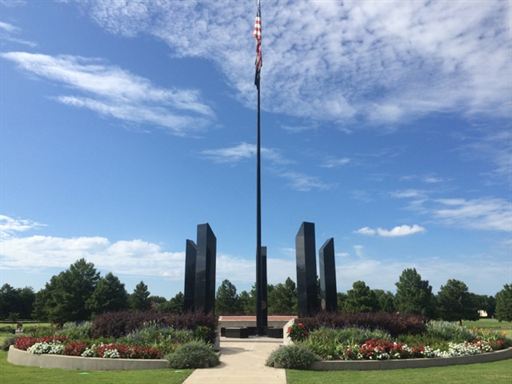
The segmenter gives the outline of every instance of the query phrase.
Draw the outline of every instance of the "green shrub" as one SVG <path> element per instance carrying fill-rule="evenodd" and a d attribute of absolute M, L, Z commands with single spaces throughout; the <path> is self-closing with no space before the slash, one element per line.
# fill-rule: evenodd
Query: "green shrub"
<path fill-rule="evenodd" d="M 122 342 L 133 345 L 150 346 L 156 347 L 165 354 L 172 353 L 181 345 L 195 340 L 194 332 L 190 330 L 180 329 L 175 329 L 171 327 L 167 327 L 152 323 L 145 326 L 137 330 L 131 332 L 119 340 Z"/>
<path fill-rule="evenodd" d="M 301 369 L 308 369 L 314 362 L 319 360 L 319 357 L 314 354 L 313 352 L 303 345 L 291 345 L 287 346 L 283 346 L 272 352 L 266 362 L 267 366 L 278 368 Z"/>
<path fill-rule="evenodd" d="M 373 329 L 364 328 L 348 327 L 348 328 L 337 329 L 337 342 L 344 344 L 360 344 L 370 339 L 381 339 L 390 341 L 392 339 L 391 335 L 387 332 L 380 329 Z"/>
<path fill-rule="evenodd" d="M 339 354 L 343 348 L 340 348 L 341 345 L 349 345 L 360 344 L 370 339 L 379 339 L 391 341 L 391 337 L 387 332 L 377 329 L 373 330 L 361 328 L 348 328 L 336 329 L 323 327 L 311 332 L 310 336 L 302 343 L 310 350 L 324 359 L 330 360 L 342 358 Z"/>
<path fill-rule="evenodd" d="M 68 337 L 69 339 L 76 340 L 81 340 L 90 338 L 91 326 L 92 322 L 87 321 L 79 323 L 69 322 L 64 323 L 62 329 L 58 330 L 55 334 Z"/>
<path fill-rule="evenodd" d="M 303 345 L 314 353 L 325 359 L 329 360 L 338 359 L 339 357 L 337 351 L 338 342 L 339 330 L 328 328 L 321 328 L 312 332 L 309 336 L 303 343 Z"/>
<path fill-rule="evenodd" d="M 476 334 L 469 329 L 459 325 L 460 324 L 444 321 L 431 321 L 427 324 L 426 335 L 434 338 L 438 338 L 443 340 L 457 342 L 471 341 L 476 338 Z"/>
<path fill-rule="evenodd" d="M 219 358 L 213 349 L 211 345 L 207 344 L 202 341 L 193 341 L 178 347 L 175 352 L 168 355 L 167 358 L 169 360 L 171 368 L 179 369 L 192 368 L 204 368 L 213 367 L 219 364 Z"/>
<path fill-rule="evenodd" d="M 12 336 L 4 339 L 0 348 L 0 349 L 4 351 L 8 351 L 10 346 L 15 344 L 16 338 L 17 337 Z"/>

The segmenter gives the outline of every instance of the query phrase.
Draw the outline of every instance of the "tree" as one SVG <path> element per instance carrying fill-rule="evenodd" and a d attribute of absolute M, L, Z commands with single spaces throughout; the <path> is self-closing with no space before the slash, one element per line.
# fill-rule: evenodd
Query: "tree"
<path fill-rule="evenodd" d="M 169 312 L 178 314 L 183 313 L 184 307 L 184 295 L 180 290 L 174 297 L 169 300 L 162 303 L 157 306 L 157 310 L 163 312 Z"/>
<path fill-rule="evenodd" d="M 296 284 L 292 279 L 288 277 L 285 282 L 275 285 L 268 295 L 268 314 L 296 314 L 297 312 L 298 301 Z"/>
<path fill-rule="evenodd" d="M 345 310 L 345 303 L 347 298 L 347 294 L 346 293 L 338 292 L 337 295 L 337 308 L 338 312 L 344 312 Z"/>
<path fill-rule="evenodd" d="M 396 311 L 396 308 L 394 302 L 394 296 L 392 292 L 379 289 L 376 289 L 372 291 L 374 292 L 378 302 L 379 306 L 379 310 L 385 312 L 392 313 Z"/>
<path fill-rule="evenodd" d="M 482 310 L 486 312 L 488 318 L 493 318 L 495 313 L 496 300 L 494 296 L 483 295 L 473 294 L 475 293 L 470 293 L 471 296 L 478 310 Z"/>
<path fill-rule="evenodd" d="M 151 302 L 151 308 L 159 310 L 160 307 L 168 302 L 166 298 L 162 296 L 153 295 L 149 297 L 149 299 Z"/>
<path fill-rule="evenodd" d="M 512 283 L 510 284 L 505 284 L 502 290 L 496 294 L 496 318 L 500 321 L 512 321 Z"/>
<path fill-rule="evenodd" d="M 364 281 L 357 281 L 353 283 L 353 288 L 347 292 L 347 297 L 344 305 L 344 309 L 348 312 L 358 313 L 359 312 L 374 312 L 378 310 L 379 305 L 376 297 L 374 292 L 366 285 Z"/>
<path fill-rule="evenodd" d="M 111 311 L 116 311 L 128 308 L 128 294 L 125 288 L 124 284 L 122 284 L 118 278 L 111 273 L 109 273 L 104 277 L 99 280 L 94 291 L 89 299 L 88 299 L 86 304 L 88 309 L 94 314 L 99 314 Z"/>
<path fill-rule="evenodd" d="M 244 290 L 245 291 L 240 292 L 239 297 L 239 303 L 243 314 L 248 315 L 255 315 L 255 306 L 256 300 L 255 296 L 251 294 L 251 293 L 255 293 L 255 289 L 250 293 L 248 292 Z"/>
<path fill-rule="evenodd" d="M 8 284 L 4 284 L 0 289 L 0 319 L 7 319 L 10 314 L 14 313 L 14 309 L 16 304 L 17 296 L 18 296 L 16 290 L 12 286 Z"/>
<path fill-rule="evenodd" d="M 477 320 L 479 317 L 478 310 L 478 306 L 471 294 L 468 291 L 467 285 L 463 282 L 455 279 L 450 279 L 439 291 L 437 300 L 438 304 L 439 315 L 443 320 L 452 321 L 458 320 L 462 324 L 462 319 L 471 320 Z"/>
<path fill-rule="evenodd" d="M 397 290 L 395 297 L 395 304 L 396 308 L 400 313 L 407 314 L 415 314 L 424 316 L 430 318 L 434 317 L 435 311 L 435 299 L 432 292 L 432 288 L 429 284 L 428 280 L 422 280 L 420 274 L 413 268 L 411 269 L 405 269 L 400 276 L 399 280 L 396 284 Z"/>
<path fill-rule="evenodd" d="M 69 269 L 51 277 L 50 281 L 45 285 L 44 294 L 39 295 L 39 299 L 45 301 L 42 303 L 38 303 L 42 312 L 47 319 L 55 323 L 62 324 L 67 321 L 82 321 L 90 318 L 91 312 L 87 307 L 86 303 L 94 291 L 99 278 L 99 274 L 92 263 L 87 263 L 85 259 L 80 259 L 69 267 Z"/>
<path fill-rule="evenodd" d="M 236 288 L 230 281 L 226 279 L 222 282 L 217 291 L 216 298 L 216 312 L 221 315 L 239 314 L 241 312 L 241 308 Z"/>
<path fill-rule="evenodd" d="M 148 290 L 148 286 L 142 281 L 137 284 L 132 294 L 130 295 L 129 300 L 130 307 L 135 310 L 139 310 L 144 311 L 149 310 L 151 307 L 150 293 Z"/>

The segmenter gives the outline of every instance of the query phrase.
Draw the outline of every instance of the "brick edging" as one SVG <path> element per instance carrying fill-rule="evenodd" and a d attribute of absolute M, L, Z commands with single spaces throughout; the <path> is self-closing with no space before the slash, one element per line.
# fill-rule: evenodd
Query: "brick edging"
<path fill-rule="evenodd" d="M 475 355 L 443 358 L 425 358 L 386 360 L 344 360 L 322 361 L 314 362 L 310 368 L 312 370 L 322 371 L 333 370 L 382 370 L 412 368 L 421 368 L 445 366 L 491 362 L 512 358 L 512 348 Z"/>

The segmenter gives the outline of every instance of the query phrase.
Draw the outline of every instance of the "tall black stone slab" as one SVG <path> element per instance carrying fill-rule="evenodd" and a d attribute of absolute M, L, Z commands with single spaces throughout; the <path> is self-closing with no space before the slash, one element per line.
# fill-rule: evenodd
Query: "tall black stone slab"
<path fill-rule="evenodd" d="M 321 295 L 321 304 L 322 310 L 333 312 L 337 311 L 337 296 L 336 277 L 335 262 L 334 239 L 330 237 L 323 245 L 320 249 L 319 254 L 320 285 Z"/>
<path fill-rule="evenodd" d="M 261 302 L 261 306 L 260 311 L 261 309 L 262 320 L 261 324 L 265 329 L 268 325 L 268 300 L 267 277 L 267 247 L 262 245 L 261 250 L 261 269 L 262 277 L 261 275 L 262 293 L 261 298 L 262 298 Z"/>
<path fill-rule="evenodd" d="M 299 303 L 299 317 L 311 316 L 317 313 L 319 309 L 318 295 L 317 288 L 316 259 L 315 228 L 314 223 L 307 222 L 303 222 L 296 236 L 296 253 L 297 275 L 298 305 Z"/>
<path fill-rule="evenodd" d="M 215 304 L 215 286 L 216 264 L 216 238 L 210 226 L 206 223 L 197 226 L 197 247 L 196 266 L 194 299 L 194 309 L 206 313 L 214 312 Z"/>
<path fill-rule="evenodd" d="M 195 290 L 196 260 L 197 254 L 197 248 L 195 243 L 191 240 L 186 239 L 186 249 L 185 272 L 184 301 L 184 311 L 186 312 L 194 310 Z"/>

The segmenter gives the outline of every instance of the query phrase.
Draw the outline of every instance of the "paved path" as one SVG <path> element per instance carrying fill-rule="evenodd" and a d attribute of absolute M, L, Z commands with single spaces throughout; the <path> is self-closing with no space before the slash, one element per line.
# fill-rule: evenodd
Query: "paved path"
<path fill-rule="evenodd" d="M 284 369 L 278 369 L 267 367 L 264 365 L 267 358 L 271 352 L 279 347 L 279 343 L 261 340 L 255 341 L 237 341 L 231 341 L 221 340 L 221 355 L 220 359 L 221 363 L 218 367 L 206 369 L 197 369 L 185 380 L 184 384 L 286 384 L 286 375 Z"/>

